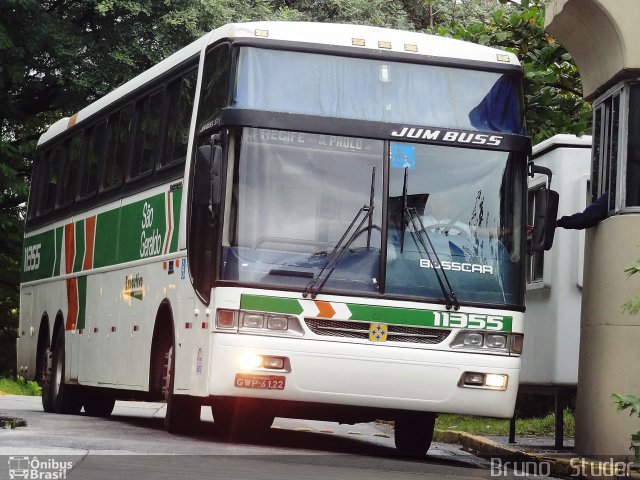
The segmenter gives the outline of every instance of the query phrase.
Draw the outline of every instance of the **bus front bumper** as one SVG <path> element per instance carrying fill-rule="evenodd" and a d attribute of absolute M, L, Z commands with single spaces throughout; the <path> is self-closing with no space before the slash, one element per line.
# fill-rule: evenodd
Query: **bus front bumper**
<path fill-rule="evenodd" d="M 214 334 L 211 363 L 212 371 L 209 383 L 209 395 L 216 397 L 242 397 L 351 406 L 366 406 L 374 408 L 463 414 L 509 418 L 513 413 L 519 380 L 520 358 L 493 355 L 396 347 L 382 344 L 357 344 L 338 342 L 313 342 L 302 339 L 267 337 L 237 334 Z M 462 378 L 468 372 L 507 376 L 507 385 L 503 390 L 466 386 L 462 386 Z M 248 355 L 285 358 L 285 370 L 255 368 L 245 369 L 240 368 L 241 360 Z M 267 378 L 272 381 L 265 383 L 255 381 L 249 389 L 247 378 Z"/>

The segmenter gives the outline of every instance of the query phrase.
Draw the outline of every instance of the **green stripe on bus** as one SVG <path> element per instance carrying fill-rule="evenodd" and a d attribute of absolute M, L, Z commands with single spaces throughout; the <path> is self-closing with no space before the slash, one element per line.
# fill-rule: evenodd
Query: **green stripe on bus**
<path fill-rule="evenodd" d="M 60 275 L 60 265 L 62 256 L 63 238 L 63 227 L 58 227 L 60 228 L 55 229 L 54 236 L 55 234 L 55 244 L 54 242 L 55 247 L 54 251 L 55 261 L 52 272 L 51 277 Z"/>
<path fill-rule="evenodd" d="M 241 297 L 240 308 L 246 310 L 262 311 L 295 315 L 299 315 L 304 311 L 298 300 L 289 298 L 274 297 L 253 295 L 247 295 L 243 294 Z"/>
<path fill-rule="evenodd" d="M 120 209 L 118 208 L 98 215 L 96 221 L 96 228 L 94 254 L 94 268 L 106 267 L 116 264 L 118 249 L 118 244 Z"/>
<path fill-rule="evenodd" d="M 169 193 L 161 193 L 134 203 L 98 214 L 96 218 L 93 258 L 93 268 L 107 267 L 123 263 L 162 255 L 167 241 L 167 235 L 171 235 L 167 253 L 178 252 L 180 213 L 182 198 L 182 188 Z M 22 271 L 21 282 L 27 282 L 59 276 L 67 273 L 61 263 L 64 249 L 64 227 L 60 227 L 24 238 L 23 246 Z M 85 220 L 80 220 L 75 223 L 74 238 L 75 257 L 72 268 L 74 273 L 83 271 L 85 252 L 87 248 L 85 236 Z M 167 196 L 171 194 L 171 212 L 167 211 Z M 168 215 L 171 221 L 171 232 L 168 231 Z"/>
<path fill-rule="evenodd" d="M 172 192 L 172 203 L 173 215 L 172 219 L 173 225 L 173 238 L 172 236 L 169 252 L 176 252 L 178 249 L 179 225 L 180 213 L 182 197 L 182 189 L 179 189 Z"/>
<path fill-rule="evenodd" d="M 23 245 L 22 268 L 21 282 L 28 282 L 50 277 L 54 270 L 55 260 L 55 234 L 53 229 L 24 239 Z"/>
<path fill-rule="evenodd" d="M 75 223 L 75 257 L 73 267 L 73 272 L 78 272 L 82 270 L 85 248 L 85 237 L 84 220 L 80 220 Z"/>
<path fill-rule="evenodd" d="M 76 329 L 81 329 L 81 330 L 85 328 L 86 307 L 87 299 L 87 276 L 81 276 L 77 278 L 78 298 L 78 313 L 77 324 Z"/>

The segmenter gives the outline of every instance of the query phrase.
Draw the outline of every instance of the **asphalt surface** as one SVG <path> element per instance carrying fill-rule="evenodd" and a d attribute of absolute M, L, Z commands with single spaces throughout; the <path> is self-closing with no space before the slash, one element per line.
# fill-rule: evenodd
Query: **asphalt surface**
<path fill-rule="evenodd" d="M 393 441 L 393 431 L 389 426 L 374 424 L 340 425 L 336 423 L 278 418 L 268 433 L 258 441 L 247 443 L 228 443 L 216 431 L 209 410 L 203 407 L 201 427 L 191 436 L 182 436 L 167 434 L 163 427 L 164 405 L 159 403 L 117 402 L 113 415 L 105 420 L 81 415 L 44 414 L 38 397 L 0 396 L 0 416 L 20 417 L 26 421 L 27 427 L 0 430 L 0 479 L 15 478 L 116 479 L 122 478 L 147 479 L 285 479 L 308 480 L 353 479 L 480 478 L 515 478 L 514 471 L 499 470 L 487 460 L 476 457 L 458 446 L 434 442 L 425 458 L 403 458 L 397 456 Z"/>

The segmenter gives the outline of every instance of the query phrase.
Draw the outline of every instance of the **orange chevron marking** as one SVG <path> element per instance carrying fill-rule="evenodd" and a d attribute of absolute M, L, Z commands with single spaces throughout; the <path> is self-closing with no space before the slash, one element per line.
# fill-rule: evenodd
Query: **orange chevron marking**
<path fill-rule="evenodd" d="M 329 302 L 315 301 L 315 303 L 319 310 L 318 317 L 325 318 L 333 318 L 336 312 L 335 311 Z"/>

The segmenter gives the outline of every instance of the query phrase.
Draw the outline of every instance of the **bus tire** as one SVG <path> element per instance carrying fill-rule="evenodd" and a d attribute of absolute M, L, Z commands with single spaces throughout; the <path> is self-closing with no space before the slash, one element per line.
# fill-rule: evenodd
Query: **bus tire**
<path fill-rule="evenodd" d="M 214 428 L 217 434 L 218 434 L 227 441 L 260 440 L 269 432 L 275 417 L 267 412 L 262 412 L 256 409 L 250 407 L 238 408 L 235 402 L 230 402 L 223 406 L 217 405 L 212 405 L 211 409 L 214 420 Z"/>
<path fill-rule="evenodd" d="M 164 422 L 165 428 L 169 433 L 180 434 L 187 434 L 194 433 L 200 424 L 200 404 L 197 399 L 186 395 L 179 395 L 174 393 L 175 375 L 175 346 L 173 344 L 165 356 L 164 380 L 163 380 L 165 393 L 166 409 L 166 413 Z"/>
<path fill-rule="evenodd" d="M 53 355 L 51 349 L 47 346 L 45 350 L 42 353 L 40 359 L 41 364 L 39 368 L 41 369 L 41 378 L 40 382 L 42 403 L 44 411 L 48 413 L 55 413 L 52 397 L 50 392 L 51 386 L 51 381 L 52 359 Z"/>
<path fill-rule="evenodd" d="M 65 364 L 65 332 L 63 327 L 57 329 L 53 346 L 53 351 L 51 361 L 50 377 L 45 390 L 43 387 L 43 407 L 49 401 L 55 413 L 70 414 L 75 414 L 79 413 L 82 407 L 82 402 L 78 390 L 71 385 L 66 384 L 64 380 Z"/>
<path fill-rule="evenodd" d="M 97 417 L 106 417 L 110 416 L 114 408 L 116 399 L 116 395 L 108 390 L 91 388 L 85 393 L 84 400 L 84 410 L 87 415 Z"/>
<path fill-rule="evenodd" d="M 410 456 L 425 456 L 431 444 L 433 437 L 436 415 L 432 413 L 423 412 L 415 413 L 400 416 L 396 419 L 394 433 L 396 448 L 400 454 Z"/>

